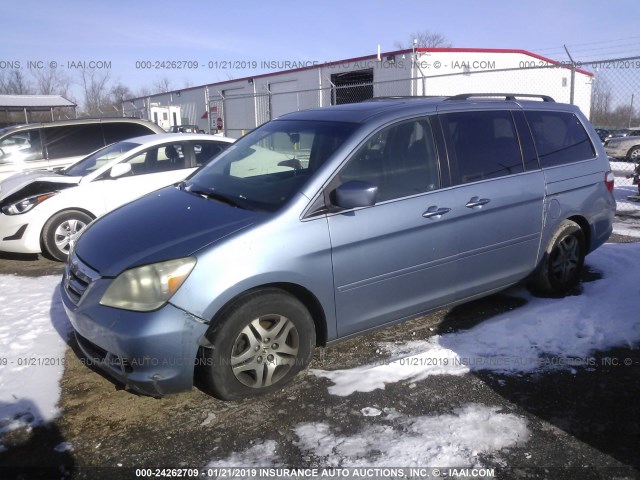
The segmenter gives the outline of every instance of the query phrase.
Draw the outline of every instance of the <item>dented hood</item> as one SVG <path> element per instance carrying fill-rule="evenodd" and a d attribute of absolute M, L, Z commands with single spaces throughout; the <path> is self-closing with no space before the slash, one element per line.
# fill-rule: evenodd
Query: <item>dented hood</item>
<path fill-rule="evenodd" d="M 60 190 L 77 185 L 82 177 L 76 177 L 66 176 L 46 171 L 33 171 L 17 173 L 0 182 L 0 202 L 6 203 L 3 200 L 16 201 L 36 195 L 53 191 Z"/>

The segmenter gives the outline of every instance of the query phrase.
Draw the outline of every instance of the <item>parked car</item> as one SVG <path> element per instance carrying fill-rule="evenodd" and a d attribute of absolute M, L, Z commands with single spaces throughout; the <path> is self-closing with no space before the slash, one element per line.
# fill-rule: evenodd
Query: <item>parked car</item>
<path fill-rule="evenodd" d="M 631 135 L 627 136 L 624 136 L 607 139 L 604 144 L 607 155 L 615 159 L 625 160 L 635 162 L 640 161 L 640 135 Z"/>
<path fill-rule="evenodd" d="M 221 399 L 234 399 L 271 392 L 290 382 L 310 361 L 315 346 L 324 345 L 438 309 L 485 296 L 528 278 L 539 292 L 566 294 L 577 285 L 585 256 L 604 243 L 611 234 L 615 208 L 610 164 L 594 130 L 576 106 L 555 103 L 549 96 L 538 102 L 507 94 L 504 100 L 461 95 L 448 98 L 384 100 L 289 113 L 256 129 L 185 181 L 145 196 L 114 211 L 89 226 L 79 238 L 65 270 L 61 295 L 82 352 L 111 376 L 139 392 L 155 396 L 192 389 L 195 374 L 201 387 Z"/>
<path fill-rule="evenodd" d="M 612 130 L 604 128 L 595 128 L 595 130 L 602 143 L 604 143 L 607 138 L 611 135 Z"/>
<path fill-rule="evenodd" d="M 149 192 L 184 179 L 198 167 L 204 164 L 231 144 L 233 139 L 197 134 L 158 134 L 133 138 L 107 146 L 57 173 L 32 172 L 13 176 L 0 183 L 0 251 L 22 253 L 45 253 L 53 259 L 65 261 L 75 236 L 97 217 Z"/>
<path fill-rule="evenodd" d="M 85 119 L 23 125 L 8 127 L 0 130 L 0 180 L 18 172 L 47 169 L 69 165 L 79 160 L 90 153 L 109 144 L 129 138 L 156 133 L 164 133 L 163 129 L 150 121 L 126 118 L 104 118 L 102 119 Z"/>
<path fill-rule="evenodd" d="M 169 130 L 170 133 L 204 133 L 203 131 L 198 128 L 198 126 L 194 125 L 178 125 L 176 126 L 172 126 Z"/>

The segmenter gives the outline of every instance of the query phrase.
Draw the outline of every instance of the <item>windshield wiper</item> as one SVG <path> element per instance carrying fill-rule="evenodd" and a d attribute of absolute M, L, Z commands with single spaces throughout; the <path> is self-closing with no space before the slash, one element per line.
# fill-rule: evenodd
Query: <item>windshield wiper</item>
<path fill-rule="evenodd" d="M 246 207 L 238 202 L 234 199 L 214 191 L 203 189 L 192 186 L 184 188 L 181 184 L 180 188 L 191 193 L 202 196 L 206 198 L 215 200 L 229 205 L 237 208 L 246 209 Z"/>

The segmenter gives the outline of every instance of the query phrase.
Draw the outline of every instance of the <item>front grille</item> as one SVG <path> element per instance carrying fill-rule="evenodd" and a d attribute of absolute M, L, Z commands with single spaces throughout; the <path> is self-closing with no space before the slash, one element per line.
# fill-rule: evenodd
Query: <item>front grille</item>
<path fill-rule="evenodd" d="M 130 362 L 125 358 L 111 353 L 82 336 L 77 332 L 75 332 L 76 341 L 87 358 L 85 362 L 95 366 L 109 368 L 121 374 L 125 375 L 134 372 Z"/>
<path fill-rule="evenodd" d="M 98 364 L 103 362 L 107 356 L 108 352 L 101 348 L 96 345 L 80 335 L 79 333 L 75 332 L 76 340 L 81 347 L 84 352 L 90 360 Z"/>
<path fill-rule="evenodd" d="M 65 267 L 64 280 L 64 288 L 70 300 L 77 305 L 92 282 L 99 278 L 99 274 L 82 262 L 74 253 L 69 260 Z"/>

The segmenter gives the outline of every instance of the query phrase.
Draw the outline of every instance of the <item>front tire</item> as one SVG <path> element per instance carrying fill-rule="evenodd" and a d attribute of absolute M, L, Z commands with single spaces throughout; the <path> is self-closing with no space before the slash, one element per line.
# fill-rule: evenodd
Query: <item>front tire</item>
<path fill-rule="evenodd" d="M 533 289 L 537 292 L 548 295 L 557 296 L 562 296 L 567 294 L 578 284 L 584 263 L 586 252 L 586 243 L 584 233 L 578 224 L 570 220 L 565 220 L 559 225 L 558 229 L 550 240 L 542 260 L 532 282 Z"/>
<path fill-rule="evenodd" d="M 223 313 L 219 321 L 209 329 L 206 335 L 209 345 L 203 349 L 198 375 L 204 389 L 216 397 L 226 401 L 265 394 L 278 390 L 291 381 L 300 371 L 306 367 L 311 359 L 316 340 L 314 322 L 308 310 L 298 299 L 279 289 L 269 289 L 254 292 L 242 297 Z"/>
<path fill-rule="evenodd" d="M 42 231 L 41 238 L 43 253 L 52 259 L 64 262 L 68 257 L 72 245 L 80 232 L 89 225 L 93 219 L 87 214 L 81 211 L 75 210 L 67 210 L 59 213 L 51 217 L 45 224 Z"/>

